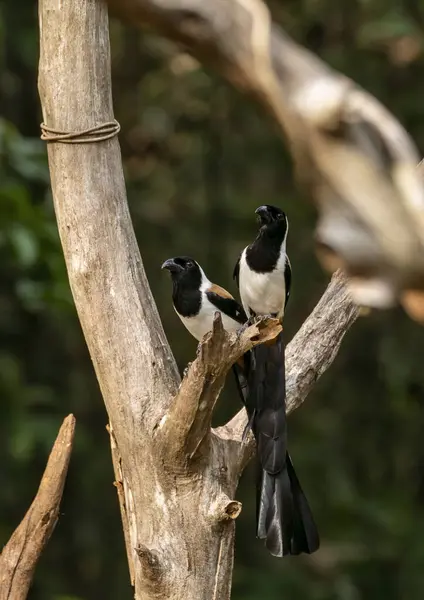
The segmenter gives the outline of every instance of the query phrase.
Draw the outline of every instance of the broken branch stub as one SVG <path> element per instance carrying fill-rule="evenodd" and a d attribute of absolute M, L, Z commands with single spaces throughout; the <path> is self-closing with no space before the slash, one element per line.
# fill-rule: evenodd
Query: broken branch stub
<path fill-rule="evenodd" d="M 272 22 L 268 8 L 261 0 L 207 0 L 107 0 L 117 14 L 137 25 L 153 25 L 167 36 L 181 43 L 203 62 L 212 65 L 235 86 L 254 96 L 279 124 L 288 141 L 288 146 L 295 160 L 297 176 L 320 211 L 316 234 L 318 256 L 328 270 L 333 271 L 340 267 L 351 277 L 347 284 L 355 301 L 363 306 L 388 307 L 403 299 L 404 290 L 424 290 L 424 186 L 420 183 L 415 167 L 419 159 L 414 144 L 402 126 L 377 100 L 296 43 Z M 418 318 L 412 308 L 411 317 Z"/>
<path fill-rule="evenodd" d="M 192 458 L 209 432 L 214 408 L 225 381 L 225 376 L 233 364 L 246 352 L 257 345 L 275 339 L 282 329 L 279 320 L 266 317 L 260 319 L 250 326 L 244 326 L 236 333 L 229 333 L 223 327 L 220 313 L 216 311 L 212 331 L 206 335 L 198 347 L 197 356 L 186 372 L 176 396 L 163 422 L 161 440 L 165 440 L 169 460 L 174 461 L 176 456 L 180 456 L 184 460 Z"/>

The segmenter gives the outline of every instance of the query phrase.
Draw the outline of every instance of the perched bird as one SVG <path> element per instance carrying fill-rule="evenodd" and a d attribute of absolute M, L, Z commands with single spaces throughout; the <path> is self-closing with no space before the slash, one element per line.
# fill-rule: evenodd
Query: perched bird
<path fill-rule="evenodd" d="M 283 336 L 281 332 L 274 343 L 257 346 L 252 352 L 251 364 L 248 376 L 245 402 L 250 424 L 257 443 L 258 462 L 257 515 L 257 537 L 266 540 L 266 546 L 272 555 L 281 556 L 289 554 L 312 553 L 319 548 L 319 536 L 307 501 L 294 470 L 287 448 L 286 413 L 285 400 L 286 394 L 284 348 Z M 282 320 L 290 292 L 291 278 L 291 267 L 286 251 L 288 221 L 284 212 L 277 207 L 267 205 L 259 207 L 256 211 L 260 225 L 259 233 L 253 243 L 246 247 L 241 254 L 234 271 L 244 309 L 249 318 L 262 315 L 270 315 Z"/>
<path fill-rule="evenodd" d="M 286 253 L 286 243 L 288 231 L 288 219 L 284 212 L 277 207 L 267 205 L 258 207 L 255 213 L 261 226 L 258 234 L 253 243 L 244 249 L 236 265 L 234 272 L 234 277 L 238 283 L 241 300 L 246 313 L 249 317 L 257 315 L 271 315 L 282 320 L 290 292 L 291 280 L 291 267 L 289 259 Z"/>
<path fill-rule="evenodd" d="M 236 331 L 248 320 L 243 308 L 232 296 L 228 291 L 210 281 L 200 266 L 192 257 L 180 256 L 165 261 L 162 265 L 162 269 L 167 269 L 171 275 L 173 286 L 172 296 L 174 309 L 187 329 L 197 341 L 201 341 L 204 335 L 212 330 L 215 311 L 220 311 L 224 328 L 228 331 Z M 246 374 L 249 362 L 249 355 L 248 353 L 232 367 L 241 401 L 245 403 L 247 383 Z"/>
<path fill-rule="evenodd" d="M 220 311 L 224 328 L 228 331 L 236 331 L 247 319 L 245 312 L 238 302 L 223 288 L 211 282 L 207 277 L 200 265 L 192 258 L 185 256 L 179 256 L 165 261 L 162 265 L 162 269 L 167 269 L 171 274 L 173 289 L 172 295 L 174 309 L 187 329 L 197 341 L 201 341 L 204 335 L 212 329 L 215 311 Z"/>

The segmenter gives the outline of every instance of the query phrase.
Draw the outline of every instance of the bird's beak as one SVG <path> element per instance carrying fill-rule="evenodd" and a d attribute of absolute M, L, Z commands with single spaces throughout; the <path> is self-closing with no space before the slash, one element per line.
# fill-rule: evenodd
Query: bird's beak
<path fill-rule="evenodd" d="M 270 223 L 271 221 L 268 209 L 266 206 L 259 206 L 255 211 L 256 216 L 257 214 L 257 221 L 262 225 Z"/>
<path fill-rule="evenodd" d="M 173 258 L 169 258 L 171 259 L 168 259 L 162 264 L 161 269 L 166 269 L 170 271 L 171 273 L 175 273 L 181 271 L 182 269 L 181 265 L 178 265 Z"/>

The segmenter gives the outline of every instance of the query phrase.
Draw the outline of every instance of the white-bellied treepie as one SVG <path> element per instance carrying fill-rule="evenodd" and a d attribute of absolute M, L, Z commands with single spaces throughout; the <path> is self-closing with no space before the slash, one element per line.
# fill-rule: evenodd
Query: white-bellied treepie
<path fill-rule="evenodd" d="M 248 320 L 243 308 L 232 296 L 228 291 L 210 281 L 200 266 L 193 258 L 186 256 L 181 256 L 167 259 L 161 267 L 170 271 L 173 287 L 172 297 L 174 309 L 187 329 L 199 343 L 205 334 L 212 330 L 215 312 L 220 311 L 224 328 L 228 331 L 236 331 Z M 232 366 L 237 386 L 242 402 L 245 402 L 247 384 L 245 370 L 249 357 L 248 353 Z"/>
<path fill-rule="evenodd" d="M 275 556 L 315 552 L 319 546 L 319 536 L 307 501 L 294 470 L 287 448 L 287 434 L 285 401 L 286 393 L 284 347 L 283 333 L 279 333 L 274 343 L 257 346 L 252 352 L 251 368 L 248 376 L 246 406 L 250 423 L 257 443 L 258 463 L 257 512 L 257 537 L 266 540 L 266 548 Z M 290 292 L 291 268 L 286 252 L 288 221 L 284 212 L 276 207 L 265 205 L 255 210 L 261 227 L 254 242 L 244 249 L 236 265 L 234 272 L 244 310 L 249 318 L 264 315 L 270 315 L 282 320 Z"/>

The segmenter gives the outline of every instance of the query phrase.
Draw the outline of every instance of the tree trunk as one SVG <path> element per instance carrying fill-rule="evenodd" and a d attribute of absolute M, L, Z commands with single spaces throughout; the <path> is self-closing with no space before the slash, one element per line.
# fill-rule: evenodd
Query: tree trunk
<path fill-rule="evenodd" d="M 108 412 L 121 468 L 128 536 L 128 551 L 137 599 L 163 598 L 207 600 L 229 598 L 233 555 L 234 524 L 231 518 L 238 512 L 229 501 L 235 491 L 238 474 L 228 467 L 228 455 L 218 439 L 211 437 L 207 456 L 214 456 L 210 464 L 203 452 L 189 466 L 185 456 L 168 462 L 164 459 L 157 433 L 179 384 L 178 372 L 149 289 L 129 216 L 118 141 L 116 137 L 103 142 L 79 144 L 49 143 L 48 152 L 55 209 L 72 292 Z M 41 47 L 39 80 L 44 122 L 51 128 L 65 132 L 76 132 L 113 120 L 107 6 L 99 0 L 76 0 L 61 4 L 55 0 L 40 0 Z"/>
<path fill-rule="evenodd" d="M 172 600 L 225 600 L 230 597 L 235 523 L 242 506 L 233 499 L 242 469 L 253 452 L 252 440 L 242 446 L 241 433 L 245 423 L 244 410 L 225 427 L 212 431 L 210 426 L 213 409 L 231 364 L 249 348 L 278 334 L 279 324 L 266 319 L 236 335 L 226 335 L 218 318 L 213 331 L 204 341 L 182 384 L 148 285 L 130 219 L 117 137 L 91 143 L 78 142 L 78 137 L 71 143 L 49 142 L 48 153 L 55 210 L 72 292 L 108 413 L 113 460 L 131 576 L 137 600 L 167 599 Z M 64 133 L 77 133 L 113 120 L 107 6 L 100 0 L 74 0 L 70 2 L 40 0 L 39 10 L 41 39 L 39 86 L 45 127 Z M 310 355 L 304 355 L 301 340 L 292 370 L 298 379 L 292 381 L 293 404 L 301 402 L 320 374 L 331 363 L 342 337 L 358 313 L 347 295 L 342 279 L 338 275 L 328 289 L 318 318 L 312 335 L 321 340 L 327 329 L 328 346 L 319 346 L 321 360 L 315 365 Z"/>

